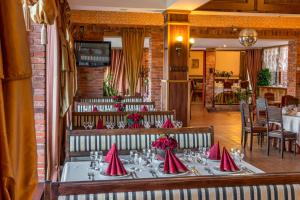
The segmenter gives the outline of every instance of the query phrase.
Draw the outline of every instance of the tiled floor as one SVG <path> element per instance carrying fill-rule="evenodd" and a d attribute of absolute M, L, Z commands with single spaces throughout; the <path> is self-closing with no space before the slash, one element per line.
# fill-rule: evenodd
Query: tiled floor
<path fill-rule="evenodd" d="M 192 111 L 192 117 L 191 121 L 190 126 L 202 126 L 213 125 L 215 134 L 215 142 L 219 141 L 221 146 L 225 146 L 229 149 L 233 147 L 234 148 L 241 148 L 240 144 L 241 136 L 241 118 L 239 112 L 212 112 L 208 113 L 201 105 L 197 104 L 193 104 L 191 109 Z M 284 159 L 281 159 L 278 149 L 271 147 L 271 150 L 269 158 L 266 154 L 266 142 L 261 149 L 258 145 L 255 137 L 254 143 L 254 147 L 252 152 L 250 152 L 249 147 L 246 148 L 245 153 L 245 160 L 249 162 L 255 166 L 267 172 L 300 172 L 300 154 L 297 154 L 295 158 L 292 152 L 284 152 Z"/>

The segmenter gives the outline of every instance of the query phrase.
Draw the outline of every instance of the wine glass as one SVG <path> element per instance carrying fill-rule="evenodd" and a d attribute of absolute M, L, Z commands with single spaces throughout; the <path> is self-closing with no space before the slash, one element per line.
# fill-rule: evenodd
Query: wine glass
<path fill-rule="evenodd" d="M 144 127 L 147 129 L 151 128 L 151 126 L 149 122 L 148 121 L 144 121 Z"/>
<path fill-rule="evenodd" d="M 93 129 L 94 125 L 94 123 L 92 122 L 88 122 L 88 127 L 89 129 Z"/>
<path fill-rule="evenodd" d="M 95 153 L 92 151 L 90 151 L 90 160 L 93 161 L 95 160 Z"/>
<path fill-rule="evenodd" d="M 182 128 L 183 124 L 183 122 L 181 121 L 176 122 L 178 123 L 178 128 Z"/>
<path fill-rule="evenodd" d="M 88 122 L 84 121 L 83 124 L 83 125 L 85 129 L 86 131 L 88 127 Z"/>
<path fill-rule="evenodd" d="M 111 124 L 108 120 L 105 124 L 105 125 L 107 129 L 111 129 Z"/>

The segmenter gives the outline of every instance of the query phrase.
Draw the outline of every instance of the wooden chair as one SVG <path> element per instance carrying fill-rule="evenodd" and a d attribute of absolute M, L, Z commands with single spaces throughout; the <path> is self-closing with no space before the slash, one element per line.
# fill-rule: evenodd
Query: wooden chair
<path fill-rule="evenodd" d="M 298 106 L 298 102 L 299 100 L 297 98 L 290 95 L 284 95 L 286 96 L 282 96 L 281 103 L 281 107 L 283 107 L 291 105 L 295 105 L 296 107 Z"/>
<path fill-rule="evenodd" d="M 249 81 L 241 81 L 240 84 L 240 88 L 243 89 L 248 89 L 249 85 Z"/>
<path fill-rule="evenodd" d="M 283 158 L 284 149 L 285 141 L 289 141 L 294 142 L 295 146 L 294 153 L 296 155 L 297 142 L 296 144 L 297 137 L 297 134 L 295 133 L 284 130 L 283 125 L 282 112 L 282 108 L 277 107 L 273 106 L 271 106 L 267 108 L 267 124 L 268 122 L 267 131 L 267 155 L 269 155 L 270 145 L 270 139 L 274 139 L 275 138 L 280 140 L 280 144 L 281 156 Z M 275 130 L 270 130 L 270 124 L 277 124 L 279 125 L 279 129 Z"/>
<path fill-rule="evenodd" d="M 252 151 L 253 141 L 253 136 L 257 136 L 258 138 L 258 142 L 262 141 L 265 134 L 266 134 L 267 130 L 266 126 L 264 126 L 255 122 L 253 122 L 252 114 L 251 114 L 249 106 L 245 101 L 241 101 L 240 106 L 241 115 L 242 119 L 242 138 L 241 140 L 244 148 L 246 148 L 248 134 L 250 134 L 250 151 Z"/>
<path fill-rule="evenodd" d="M 265 126 L 266 124 L 266 116 L 267 104 L 267 100 L 264 98 L 260 97 L 256 99 L 256 121 L 257 123 L 262 125 Z"/>
<path fill-rule="evenodd" d="M 274 101 L 275 100 L 275 96 L 274 93 L 272 93 L 268 92 L 264 94 L 264 98 L 268 101 Z"/>

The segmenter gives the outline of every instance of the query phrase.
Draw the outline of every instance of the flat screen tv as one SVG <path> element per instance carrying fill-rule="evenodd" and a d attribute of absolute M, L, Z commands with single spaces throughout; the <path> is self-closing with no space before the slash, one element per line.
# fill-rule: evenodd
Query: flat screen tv
<path fill-rule="evenodd" d="M 75 50 L 77 66 L 82 67 L 97 67 L 110 66 L 111 64 L 111 42 L 103 41 L 75 41 Z"/>

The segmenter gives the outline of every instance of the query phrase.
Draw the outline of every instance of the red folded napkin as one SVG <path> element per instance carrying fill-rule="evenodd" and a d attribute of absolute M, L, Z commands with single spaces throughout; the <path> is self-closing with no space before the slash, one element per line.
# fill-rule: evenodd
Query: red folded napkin
<path fill-rule="evenodd" d="M 239 169 L 236 165 L 234 161 L 224 146 L 223 150 L 222 157 L 220 165 L 220 170 L 223 171 L 238 171 Z"/>
<path fill-rule="evenodd" d="M 126 175 L 127 173 L 126 169 L 124 167 L 117 153 L 117 151 L 113 151 L 115 152 L 111 155 L 111 159 L 108 167 L 105 172 L 106 175 L 113 176 L 119 176 Z"/>
<path fill-rule="evenodd" d="M 169 118 L 165 121 L 165 122 L 162 127 L 165 128 L 174 128 L 174 126 Z"/>
<path fill-rule="evenodd" d="M 93 107 L 93 112 L 98 112 L 98 110 L 96 106 Z"/>
<path fill-rule="evenodd" d="M 104 127 L 103 122 L 101 118 L 100 117 L 97 123 L 96 129 L 104 129 Z"/>
<path fill-rule="evenodd" d="M 148 112 L 148 109 L 146 105 L 143 105 L 141 109 L 142 112 Z"/>
<path fill-rule="evenodd" d="M 218 143 L 213 145 L 210 149 L 209 152 L 209 156 L 208 158 L 212 160 L 219 160 L 221 159 L 221 155 L 220 151 L 219 142 Z"/>
<path fill-rule="evenodd" d="M 112 158 L 112 156 L 114 153 L 118 153 L 118 151 L 115 143 L 113 143 L 105 158 L 105 161 L 110 162 Z"/>
<path fill-rule="evenodd" d="M 187 167 L 176 157 L 170 149 L 167 149 L 166 152 L 164 166 L 164 172 L 168 174 L 172 174 L 181 173 L 188 171 Z"/>

